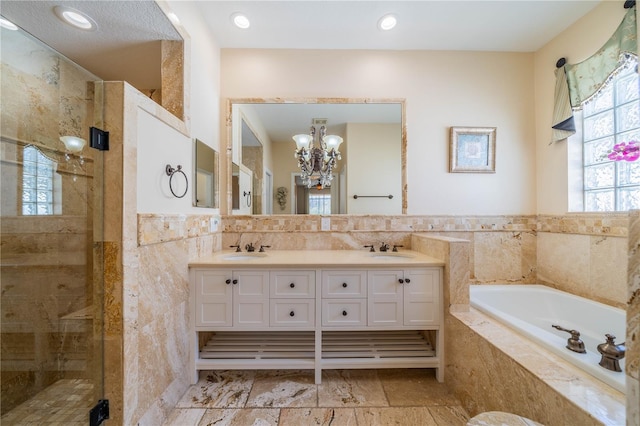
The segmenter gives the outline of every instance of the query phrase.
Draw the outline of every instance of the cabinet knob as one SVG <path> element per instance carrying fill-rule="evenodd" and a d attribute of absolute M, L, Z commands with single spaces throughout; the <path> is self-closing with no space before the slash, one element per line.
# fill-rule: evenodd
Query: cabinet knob
<path fill-rule="evenodd" d="M 399 281 L 399 283 L 403 284 L 404 282 L 404 280 L 402 279 L 397 280 Z"/>
<path fill-rule="evenodd" d="M 238 283 L 238 280 L 236 279 L 235 278 L 232 282 L 234 285 Z"/>
<path fill-rule="evenodd" d="M 228 278 L 225 282 L 226 284 L 230 284 L 231 282 L 230 278 L 229 280 Z"/>
<path fill-rule="evenodd" d="M 295 286 L 294 282 L 293 284 L 292 282 L 290 285 L 290 288 L 294 288 Z"/>
<path fill-rule="evenodd" d="M 343 288 L 347 288 L 348 284 L 347 286 L 347 283 L 343 283 L 342 286 Z"/>
<path fill-rule="evenodd" d="M 405 281 L 406 283 L 410 283 L 410 279 L 408 278 L 406 278 Z"/>
<path fill-rule="evenodd" d="M 295 314 L 294 311 L 291 311 L 289 315 L 292 317 L 294 317 Z"/>
<path fill-rule="evenodd" d="M 342 315 L 345 316 L 347 316 L 347 311 L 342 311 Z"/>

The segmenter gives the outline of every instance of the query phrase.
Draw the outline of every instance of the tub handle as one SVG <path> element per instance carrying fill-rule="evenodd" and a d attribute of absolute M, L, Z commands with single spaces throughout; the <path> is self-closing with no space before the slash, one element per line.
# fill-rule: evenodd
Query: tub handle
<path fill-rule="evenodd" d="M 583 342 L 580 338 L 580 332 L 576 330 L 570 330 L 562 327 L 558 325 L 552 325 L 552 327 L 561 331 L 567 332 L 571 334 L 571 337 L 567 341 L 566 348 L 572 351 L 579 353 L 586 353 L 585 346 Z"/>

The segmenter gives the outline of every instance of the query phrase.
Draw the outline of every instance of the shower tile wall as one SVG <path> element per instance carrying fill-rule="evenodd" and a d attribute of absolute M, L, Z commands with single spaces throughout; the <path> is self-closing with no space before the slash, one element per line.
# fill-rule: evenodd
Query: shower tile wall
<path fill-rule="evenodd" d="M 1 295 L 2 415 L 59 379 L 93 378 L 93 315 L 87 307 L 93 305 L 92 192 L 93 166 L 92 153 L 84 150 L 84 165 L 73 157 L 67 162 L 59 135 L 85 136 L 93 114 L 93 86 L 87 73 L 20 32 L 3 31 L 1 75 L 2 109 L 0 128 L 2 139 L 0 153 L 2 158 L 1 207 Z M 32 144 L 54 163 L 59 190 L 56 216 L 22 216 L 21 206 L 22 186 L 22 151 L 27 144 Z"/>

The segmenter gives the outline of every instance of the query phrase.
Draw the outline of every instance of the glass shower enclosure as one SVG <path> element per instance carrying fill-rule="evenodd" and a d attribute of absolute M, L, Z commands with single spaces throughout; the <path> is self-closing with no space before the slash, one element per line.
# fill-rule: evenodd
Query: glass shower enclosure
<path fill-rule="evenodd" d="M 89 425 L 89 412 L 103 397 L 103 263 L 102 259 L 103 191 L 103 153 L 88 146 L 90 126 L 102 127 L 102 81 L 20 29 L 11 30 L 3 27 L 1 37 L 0 203 L 1 357 L 1 388 L 0 423 L 4 425 L 49 423 Z"/>

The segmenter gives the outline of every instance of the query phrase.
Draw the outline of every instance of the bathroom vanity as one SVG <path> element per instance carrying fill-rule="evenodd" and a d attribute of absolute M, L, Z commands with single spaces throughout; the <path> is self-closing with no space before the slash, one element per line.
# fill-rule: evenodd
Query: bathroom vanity
<path fill-rule="evenodd" d="M 435 368 L 438 380 L 443 381 L 444 365 L 444 331 L 442 292 L 443 261 L 416 252 L 408 251 L 383 253 L 351 250 L 307 250 L 299 251 L 242 252 L 220 252 L 190 263 L 190 328 L 192 383 L 198 382 L 198 370 L 236 369 L 314 369 L 316 383 L 320 383 L 322 369 L 391 368 Z"/>

